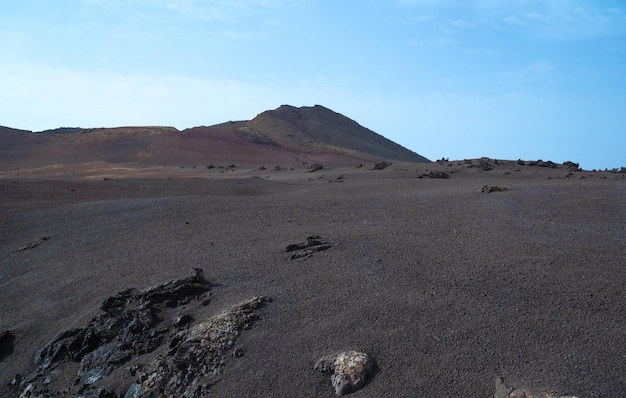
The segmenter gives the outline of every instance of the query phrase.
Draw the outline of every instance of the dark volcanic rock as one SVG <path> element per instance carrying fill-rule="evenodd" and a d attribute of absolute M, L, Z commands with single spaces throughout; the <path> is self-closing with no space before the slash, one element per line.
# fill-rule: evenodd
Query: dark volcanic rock
<path fill-rule="evenodd" d="M 485 185 L 481 188 L 481 192 L 485 193 L 498 192 L 507 191 L 507 188 L 502 187 L 495 185 Z"/>
<path fill-rule="evenodd" d="M 580 167 L 579 163 L 577 163 L 570 161 L 566 161 L 562 164 L 566 167 L 566 169 L 575 171 L 579 172 L 583 170 Z"/>
<path fill-rule="evenodd" d="M 2 332 L 0 336 L 0 360 L 1 362 L 4 358 L 13 353 L 14 349 L 13 345 L 15 340 L 15 337 L 11 331 L 7 330 Z"/>
<path fill-rule="evenodd" d="M 309 172 L 313 172 L 318 171 L 323 169 L 323 165 L 322 165 L 318 163 L 311 165 L 308 169 Z"/>
<path fill-rule="evenodd" d="M 377 163 L 374 165 L 372 170 L 383 170 L 393 164 L 390 162 L 383 161 L 378 163 Z"/>
<path fill-rule="evenodd" d="M 209 290 L 212 286 L 203 276 L 202 270 L 196 268 L 196 274 L 192 277 L 163 284 L 141 291 L 134 289 L 128 289 L 104 300 L 101 308 L 105 313 L 94 318 L 86 327 L 67 330 L 59 334 L 35 354 L 35 363 L 39 366 L 38 371 L 26 378 L 27 382 L 36 378 L 56 361 L 70 361 L 81 362 L 81 367 L 78 375 L 80 379 L 91 380 L 102 377 L 129 360 L 131 356 L 149 353 L 161 345 L 167 334 L 169 324 L 159 327 L 163 320 L 159 314 L 164 307 L 173 307 L 188 302 Z"/>
<path fill-rule="evenodd" d="M 25 397 L 83 396 L 88 397 L 137 397 L 168 396 L 187 397 L 203 395 L 215 381 L 227 356 L 225 352 L 233 347 L 234 341 L 241 329 L 249 328 L 255 310 L 265 299 L 261 297 L 255 297 L 230 308 L 203 322 L 193 325 L 194 318 L 179 307 L 194 300 L 199 307 L 207 299 L 203 297 L 213 286 L 204 278 L 202 270 L 196 268 L 194 276 L 166 283 L 144 290 L 128 289 L 106 299 L 101 306 L 103 314 L 93 318 L 87 326 L 61 332 L 37 352 L 34 359 L 37 369 L 23 379 L 16 377 L 16 387 L 21 387 Z M 124 365 L 136 379 L 124 393 L 107 390 L 100 382 Z M 50 385 L 57 377 L 62 378 L 65 364 L 79 363 L 73 386 L 64 386 L 63 390 L 56 391 Z M 157 350 L 159 354 L 144 370 L 140 360 L 142 356 Z M 7 338 L 3 335 L 3 344 Z"/>
<path fill-rule="evenodd" d="M 313 253 L 326 250 L 332 247 L 332 244 L 326 239 L 320 236 L 311 236 L 306 238 L 306 242 L 302 243 L 291 244 L 286 247 L 285 251 L 289 253 L 290 252 L 297 252 L 292 255 L 289 259 L 307 258 L 313 255 Z"/>
<path fill-rule="evenodd" d="M 488 171 L 492 170 L 494 166 L 487 160 L 489 159 L 480 159 L 479 164 L 480 169 L 484 171 Z"/>
<path fill-rule="evenodd" d="M 49 240 L 51 238 L 48 236 L 44 236 L 40 238 L 33 241 L 28 244 L 22 246 L 17 250 L 19 251 L 23 251 L 32 249 L 38 246 L 45 241 Z"/>
<path fill-rule="evenodd" d="M 543 161 L 540 159 L 536 161 L 529 161 L 525 163 L 526 165 L 531 166 L 535 166 L 549 168 L 557 168 L 557 165 L 553 162 L 549 160 L 547 161 Z"/>
<path fill-rule="evenodd" d="M 422 175 L 418 176 L 418 178 L 422 178 L 439 179 L 445 179 L 449 178 L 449 174 L 445 172 L 441 171 L 432 171 L 428 173 L 423 173 Z"/>

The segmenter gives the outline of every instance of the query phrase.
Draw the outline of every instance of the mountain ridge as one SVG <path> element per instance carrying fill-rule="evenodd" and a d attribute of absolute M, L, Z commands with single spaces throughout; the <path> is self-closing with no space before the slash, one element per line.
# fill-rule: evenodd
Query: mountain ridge
<path fill-rule="evenodd" d="M 307 167 L 315 163 L 331 165 L 352 165 L 366 162 L 395 161 L 424 163 L 430 160 L 362 126 L 355 121 L 320 105 L 309 107 L 298 107 L 283 105 L 275 109 L 262 112 L 250 120 L 226 122 L 209 126 L 199 126 L 181 130 L 165 126 L 145 126 L 102 128 L 65 127 L 37 132 L 0 127 L 0 168 L 38 166 L 99 161 L 115 163 L 128 163 L 133 162 L 152 165 L 175 165 L 186 166 L 219 163 L 234 163 L 252 166 L 275 163 L 287 167 Z"/>

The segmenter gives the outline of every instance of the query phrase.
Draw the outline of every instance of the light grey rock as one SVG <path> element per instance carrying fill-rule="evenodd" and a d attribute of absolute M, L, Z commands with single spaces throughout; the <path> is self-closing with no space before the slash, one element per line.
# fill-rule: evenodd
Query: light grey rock
<path fill-rule="evenodd" d="M 176 398 L 183 397 L 201 397 L 210 395 L 209 391 L 212 385 L 219 381 L 219 377 L 226 360 L 232 357 L 225 354 L 234 346 L 234 341 L 239 335 L 241 330 L 250 329 L 250 323 L 255 316 L 254 310 L 269 300 L 264 297 L 257 296 L 244 301 L 221 312 L 210 318 L 176 334 L 170 342 L 168 355 L 160 356 L 149 365 L 146 370 L 138 372 L 139 387 L 135 385 L 125 393 L 130 397 L 146 398 L 155 397 Z"/>
<path fill-rule="evenodd" d="M 331 374 L 331 383 L 335 389 L 336 394 L 340 396 L 354 392 L 362 388 L 368 383 L 370 374 L 371 375 L 376 367 L 374 360 L 366 354 L 354 351 L 349 351 L 322 357 L 315 364 L 314 369 L 326 374 Z"/>
<path fill-rule="evenodd" d="M 495 391 L 494 398 L 579 398 L 573 395 L 562 395 L 550 389 L 538 387 L 525 387 L 513 388 L 505 384 L 503 378 L 497 377 L 495 381 Z"/>

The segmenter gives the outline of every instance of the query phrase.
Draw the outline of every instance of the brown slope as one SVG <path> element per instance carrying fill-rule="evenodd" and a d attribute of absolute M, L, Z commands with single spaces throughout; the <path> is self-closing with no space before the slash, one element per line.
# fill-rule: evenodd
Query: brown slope
<path fill-rule="evenodd" d="M 322 163 L 332 165 L 350 165 L 362 162 L 373 162 L 383 160 L 414 162 L 430 162 L 429 160 L 360 125 L 356 122 L 340 114 L 321 106 L 295 108 L 288 105 L 284 105 L 274 110 L 263 112 L 250 121 L 229 122 L 212 126 L 197 127 L 183 131 L 186 140 L 194 142 L 194 148 L 221 148 L 211 151 L 213 156 L 228 153 L 244 155 L 242 159 L 232 159 L 245 164 L 247 160 L 256 159 L 258 163 L 286 162 L 291 166 L 300 167 L 315 163 Z"/>
<path fill-rule="evenodd" d="M 177 129 L 170 127 L 120 127 L 113 128 L 79 129 L 71 132 L 53 131 L 42 133 L 36 133 L 5 128 L 0 131 L 0 169 L 31 168 L 59 164 L 74 164 L 98 161 L 114 163 L 141 162 L 142 157 L 151 152 L 152 143 L 157 135 L 170 134 L 179 134 Z"/>
<path fill-rule="evenodd" d="M 35 169 L 53 165 L 63 167 L 98 162 L 109 164 L 132 164 L 148 166 L 182 167 L 227 166 L 234 164 L 247 167 L 272 166 L 305 168 L 315 163 L 322 163 L 330 165 L 354 165 L 371 159 L 366 156 L 349 156 L 337 151 L 325 151 L 321 148 L 314 152 L 291 146 L 285 147 L 276 144 L 264 136 L 251 133 L 245 126 L 246 121 L 205 127 L 196 127 L 182 132 L 170 127 L 130 127 L 87 129 L 66 133 L 55 132 L 35 133 L 6 128 L 0 131 L 0 170 Z"/>
<path fill-rule="evenodd" d="M 25 130 L 16 129 L 0 126 L 0 169 L 13 169 L 23 167 L 38 149 L 44 147 L 48 141 L 48 137 Z"/>
<path fill-rule="evenodd" d="M 232 122 L 211 126 L 195 127 L 184 131 L 177 144 L 180 149 L 187 148 L 191 151 L 191 147 L 196 153 L 204 153 L 208 163 L 219 164 L 231 163 L 239 165 L 256 166 L 262 165 L 305 168 L 317 163 L 336 166 L 343 165 L 355 165 L 365 162 L 375 162 L 379 159 L 369 154 L 312 143 L 302 139 L 301 134 L 288 126 L 273 126 L 269 128 L 257 128 L 252 121 Z"/>
<path fill-rule="evenodd" d="M 274 110 L 263 112 L 250 121 L 230 122 L 206 127 L 202 126 L 180 131 L 172 127 L 128 127 L 92 129 L 64 128 L 35 133 L 0 127 L 0 170 L 31 169 L 54 165 L 78 165 L 93 162 L 170 166 L 236 165 L 258 167 L 262 165 L 305 168 L 316 163 L 333 166 L 378 162 L 382 160 L 424 162 L 428 160 L 359 125 L 355 121 L 321 106 L 296 108 L 284 105 Z"/>
<path fill-rule="evenodd" d="M 429 160 L 362 126 L 353 120 L 322 106 L 304 107 L 297 108 L 289 105 L 283 105 L 274 110 L 263 112 L 247 124 L 252 128 L 277 141 L 284 140 L 287 136 L 295 146 L 313 148 L 317 147 L 344 153 L 359 153 L 382 159 L 412 162 L 430 162 Z"/>

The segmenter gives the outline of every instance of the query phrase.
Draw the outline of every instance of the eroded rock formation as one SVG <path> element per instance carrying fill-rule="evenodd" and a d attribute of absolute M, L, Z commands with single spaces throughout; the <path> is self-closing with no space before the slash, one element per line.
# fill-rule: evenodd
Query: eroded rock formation
<path fill-rule="evenodd" d="M 196 323 L 191 312 L 209 304 L 209 291 L 212 286 L 205 278 L 201 269 L 196 269 L 192 277 L 166 283 L 144 290 L 128 289 L 104 300 L 101 309 L 104 313 L 92 319 L 87 326 L 61 332 L 37 352 L 34 359 L 37 369 L 26 377 L 16 376 L 16 387 L 22 391 L 21 397 L 67 397 L 71 396 L 94 397 L 190 397 L 203 396 L 218 379 L 222 368 L 228 359 L 241 355 L 242 349 L 235 347 L 235 341 L 241 330 L 250 328 L 255 311 L 267 299 L 255 296 Z"/>

